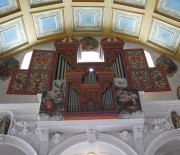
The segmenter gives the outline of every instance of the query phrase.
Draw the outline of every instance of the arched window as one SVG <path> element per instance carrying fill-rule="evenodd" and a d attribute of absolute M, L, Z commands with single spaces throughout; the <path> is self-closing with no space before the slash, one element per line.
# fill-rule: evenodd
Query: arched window
<path fill-rule="evenodd" d="M 146 59 L 149 67 L 155 67 L 153 60 L 150 53 L 146 51 L 144 51 L 145 53 Z"/>
<path fill-rule="evenodd" d="M 27 53 L 26 53 L 23 60 L 21 65 L 21 69 L 28 69 L 29 67 L 30 62 L 32 55 L 32 51 Z"/>

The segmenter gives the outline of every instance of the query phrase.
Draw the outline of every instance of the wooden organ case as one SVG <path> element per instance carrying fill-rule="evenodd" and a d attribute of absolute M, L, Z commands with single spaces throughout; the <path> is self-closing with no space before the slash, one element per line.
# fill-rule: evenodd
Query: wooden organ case
<path fill-rule="evenodd" d="M 79 53 L 79 40 L 72 38 L 66 39 L 56 41 L 54 45 L 57 52 L 56 66 L 55 80 L 63 79 L 67 79 L 67 96 L 64 115 L 65 120 L 93 119 L 104 119 L 109 118 L 107 119 L 117 118 L 118 116 L 113 79 L 116 77 L 124 77 L 123 64 L 115 64 L 118 57 L 121 59 L 119 56 L 123 51 L 124 43 L 121 39 L 115 38 L 116 39 L 110 38 L 106 38 L 101 41 L 101 54 L 105 54 L 104 55 L 105 62 L 80 63 L 77 63 L 77 56 Z M 88 71 L 91 67 L 94 71 Z M 121 60 L 118 60 L 119 63 Z"/>

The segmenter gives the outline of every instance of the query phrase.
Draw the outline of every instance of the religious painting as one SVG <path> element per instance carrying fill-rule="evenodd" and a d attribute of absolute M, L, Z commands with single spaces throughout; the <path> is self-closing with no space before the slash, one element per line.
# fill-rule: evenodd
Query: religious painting
<path fill-rule="evenodd" d="M 4 60 L 0 65 L 0 79 L 4 81 L 4 80 L 8 79 L 11 75 L 13 71 L 15 68 L 19 68 L 19 63 L 16 59 L 12 58 L 11 58 Z"/>
<path fill-rule="evenodd" d="M 13 114 L 10 112 L 1 112 L 0 115 L 0 134 L 9 134 L 12 123 L 13 118 Z"/>
<path fill-rule="evenodd" d="M 66 98 L 66 80 L 54 80 L 53 88 L 52 91 L 47 91 L 42 93 L 42 96 L 40 109 L 39 113 L 44 113 L 50 116 L 54 116 L 53 115 L 64 111 L 65 100 Z"/>
<path fill-rule="evenodd" d="M 118 88 L 117 90 L 116 88 L 116 93 L 117 105 L 119 112 L 131 113 L 134 112 L 138 111 L 142 111 L 140 100 L 138 92 L 138 90 L 133 90 L 125 88 Z"/>
<path fill-rule="evenodd" d="M 126 78 L 114 78 L 114 82 L 115 88 L 127 88 L 128 87 L 127 80 Z"/>
<path fill-rule="evenodd" d="M 180 85 L 177 89 L 177 96 L 179 100 L 180 98 Z"/>
<path fill-rule="evenodd" d="M 174 110 L 171 114 L 171 118 L 175 129 L 180 128 L 180 115 L 177 115 L 179 114 L 175 111 Z"/>
<path fill-rule="evenodd" d="M 91 37 L 86 37 L 80 40 L 81 44 L 82 51 L 97 51 L 98 45 L 99 47 L 99 42 L 95 39 Z"/>
<path fill-rule="evenodd" d="M 160 56 L 160 57 L 156 59 L 156 66 L 162 68 L 163 68 L 163 69 L 166 73 L 167 76 L 171 77 L 178 71 L 178 67 L 177 66 L 174 62 L 174 61 L 167 57 L 163 55 Z"/>
<path fill-rule="evenodd" d="M 7 118 L 0 118 L 0 134 L 7 134 L 9 129 L 10 123 L 11 121 Z"/>

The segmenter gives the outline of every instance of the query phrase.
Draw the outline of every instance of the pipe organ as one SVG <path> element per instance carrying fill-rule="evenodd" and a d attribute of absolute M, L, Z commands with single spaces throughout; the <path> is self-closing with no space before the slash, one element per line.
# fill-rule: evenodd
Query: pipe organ
<path fill-rule="evenodd" d="M 70 42 L 63 40 L 59 40 L 55 42 L 55 48 L 57 52 L 55 66 L 54 80 L 67 79 L 67 97 L 65 106 L 64 119 L 68 120 L 75 119 L 84 119 L 91 118 L 89 119 L 100 118 L 117 118 L 118 114 L 115 93 L 113 78 L 117 77 L 126 77 L 123 67 L 123 62 L 122 53 L 124 45 L 124 41 L 120 39 L 112 40 L 114 39 L 103 39 L 101 42 L 101 55 L 104 55 L 105 62 L 83 63 L 77 63 L 77 55 L 79 52 L 79 40 L 72 38 Z M 88 71 L 91 67 L 92 71 Z"/>

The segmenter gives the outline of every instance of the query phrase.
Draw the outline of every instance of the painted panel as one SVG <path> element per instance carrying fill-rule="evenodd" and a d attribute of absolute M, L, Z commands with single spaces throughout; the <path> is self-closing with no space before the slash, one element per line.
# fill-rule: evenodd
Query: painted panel
<path fill-rule="evenodd" d="M 141 27 L 142 15 L 127 12 L 118 10 L 114 10 L 113 25 L 112 31 L 114 31 L 126 34 L 135 36 L 139 36 L 140 28 Z"/>
<path fill-rule="evenodd" d="M 141 6 L 145 6 L 146 2 L 146 0 L 114 0 L 114 2 L 115 2 L 119 3 L 117 2 L 121 3 L 125 3 L 135 5 Z"/>
<path fill-rule="evenodd" d="M 49 30 L 55 29 L 57 27 L 56 22 L 56 16 L 52 17 L 43 18 L 41 19 L 43 28 L 44 31 Z"/>
<path fill-rule="evenodd" d="M 157 7 L 157 11 L 165 14 L 169 15 L 178 19 L 180 19 L 180 0 L 159 0 L 158 6 Z"/>
<path fill-rule="evenodd" d="M 120 27 L 123 29 L 129 29 L 129 30 L 133 29 L 133 19 L 129 18 L 122 17 L 121 19 L 120 17 Z"/>
<path fill-rule="evenodd" d="M 158 38 L 163 41 L 169 43 L 170 43 L 173 35 L 173 33 L 166 30 L 162 28 L 159 28 L 158 34 Z"/>
<path fill-rule="evenodd" d="M 85 25 L 91 25 L 95 24 L 95 14 L 82 14 L 82 24 Z"/>
<path fill-rule="evenodd" d="M 163 22 L 156 19 L 153 19 L 153 20 L 150 32 L 149 38 L 148 40 L 154 43 L 169 49 L 173 51 L 173 53 L 175 53 L 178 47 L 180 39 L 180 29 L 178 29 L 178 28 Z"/>
<path fill-rule="evenodd" d="M 93 31 L 102 31 L 103 12 L 103 8 L 93 8 L 89 7 L 85 8 L 80 7 L 77 7 L 73 8 L 73 27 L 74 31 L 82 31 L 86 30 Z"/>
<path fill-rule="evenodd" d="M 18 37 L 17 32 L 15 27 L 13 28 L 11 28 L 7 30 L 2 32 L 1 34 L 5 44 L 9 43 L 18 39 Z"/>
<path fill-rule="evenodd" d="M 36 34 L 38 38 L 54 34 L 56 34 L 64 32 L 63 19 L 63 13 L 62 9 L 57 9 L 59 10 L 54 10 L 43 12 L 33 14 L 33 18 L 36 32 Z"/>
<path fill-rule="evenodd" d="M 4 15 L 3 14 L 11 12 L 18 9 L 17 0 L 0 0 L 0 15 Z"/>
<path fill-rule="evenodd" d="M 23 21 L 22 17 L 16 19 L 0 25 L 0 52 L 6 51 L 13 48 L 21 45 L 27 42 L 28 42 L 27 39 L 25 30 L 23 25 Z"/>
<path fill-rule="evenodd" d="M 165 4 L 165 6 L 173 10 L 180 11 L 180 1 L 178 0 L 167 0 Z"/>
<path fill-rule="evenodd" d="M 6 6 L 10 4 L 9 0 L 1 0 L 0 3 L 0 7 L 2 7 Z"/>
<path fill-rule="evenodd" d="M 40 4 L 52 2 L 62 2 L 62 0 L 30 0 L 30 3 L 31 5 Z"/>

